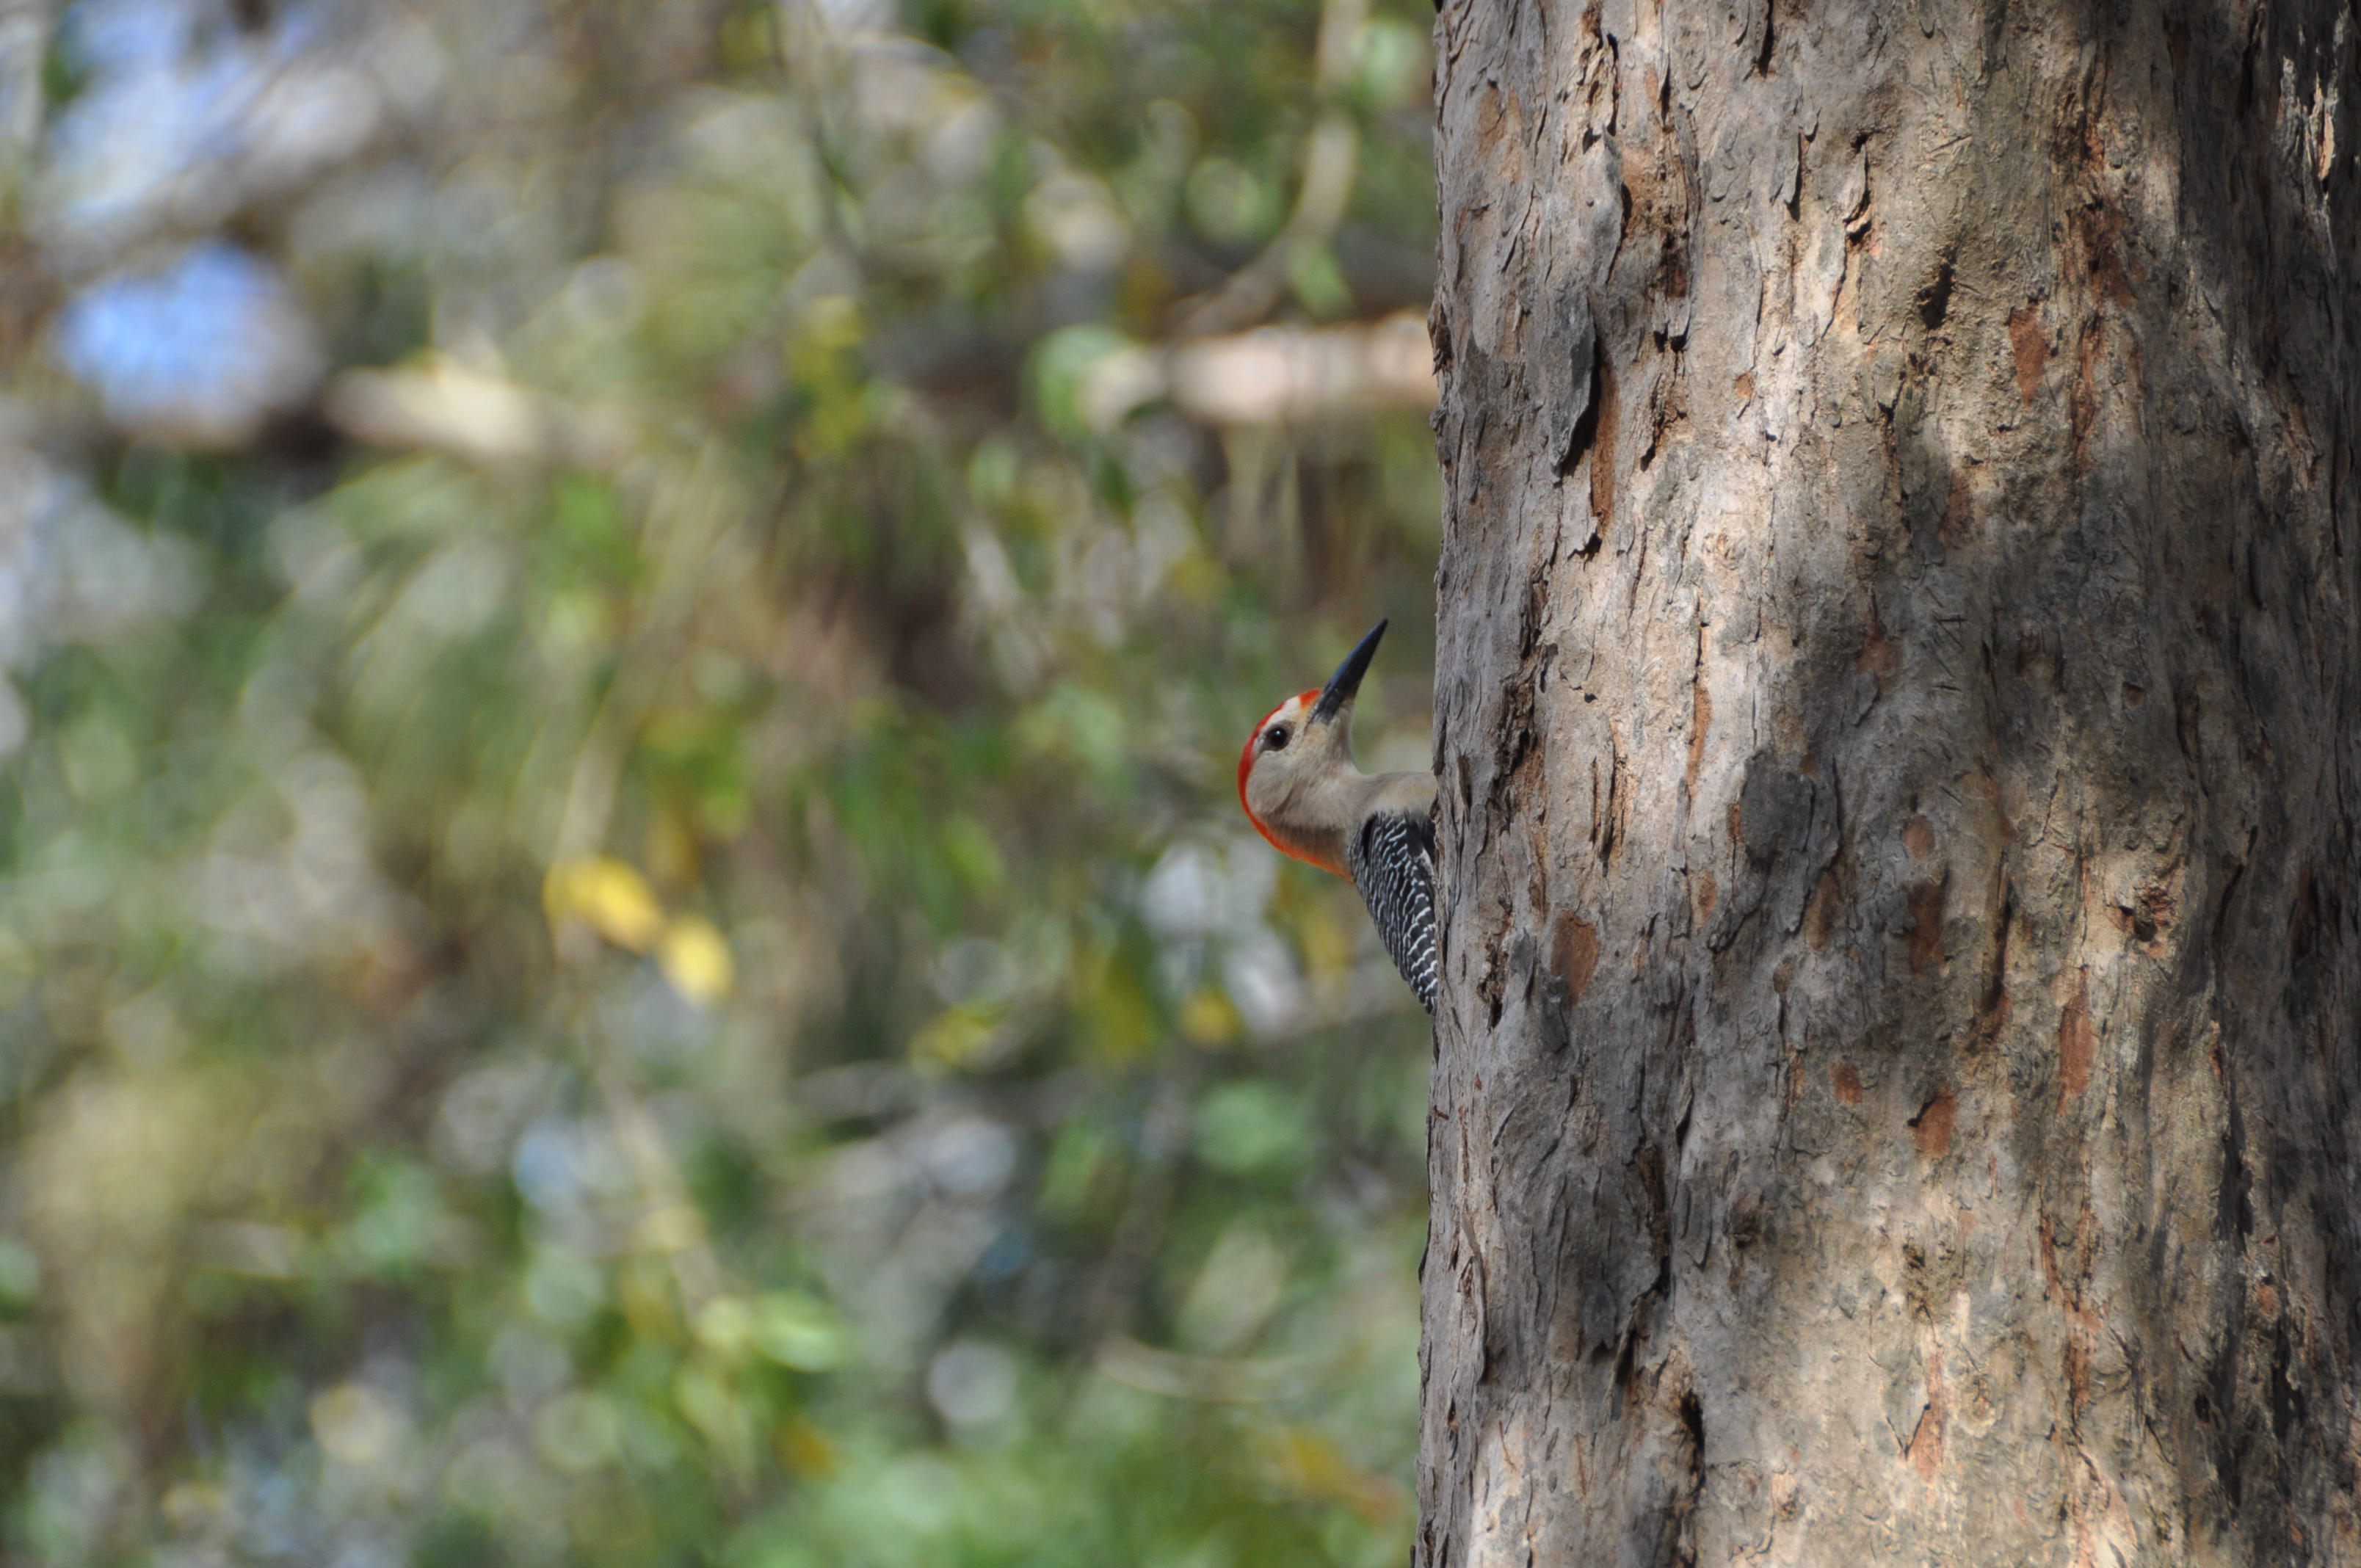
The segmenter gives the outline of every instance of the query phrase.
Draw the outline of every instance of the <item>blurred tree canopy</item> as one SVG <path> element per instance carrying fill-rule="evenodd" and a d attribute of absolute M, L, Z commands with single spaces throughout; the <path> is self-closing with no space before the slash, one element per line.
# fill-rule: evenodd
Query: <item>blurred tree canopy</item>
<path fill-rule="evenodd" d="M 25 1563 L 1239 1564 L 1399 1562 L 1409 1534 L 1427 1033 L 1345 885 L 1274 856 L 1238 816 L 1232 764 L 1251 721 L 1389 613 L 1397 626 L 1361 707 L 1364 761 L 1424 766 L 1435 512 L 1423 313 L 1433 263 L 1426 8 L 1404 0 L 15 0 L 0 19 L 0 1555 Z"/>

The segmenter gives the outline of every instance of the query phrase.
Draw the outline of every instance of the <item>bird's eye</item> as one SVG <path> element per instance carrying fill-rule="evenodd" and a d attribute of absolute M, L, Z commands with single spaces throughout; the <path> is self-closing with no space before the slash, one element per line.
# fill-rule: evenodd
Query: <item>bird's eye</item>
<path fill-rule="evenodd" d="M 1284 724 L 1271 726 L 1264 734 L 1266 751 L 1276 751 L 1285 748 L 1290 739 L 1290 731 Z"/>

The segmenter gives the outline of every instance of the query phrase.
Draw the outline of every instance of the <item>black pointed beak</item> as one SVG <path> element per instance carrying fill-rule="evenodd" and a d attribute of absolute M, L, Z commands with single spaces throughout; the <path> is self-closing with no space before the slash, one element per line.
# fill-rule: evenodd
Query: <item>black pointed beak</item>
<path fill-rule="evenodd" d="M 1312 711 L 1312 718 L 1323 722 L 1331 721 L 1355 697 L 1389 622 L 1381 620 L 1349 653 L 1324 687 Z"/>

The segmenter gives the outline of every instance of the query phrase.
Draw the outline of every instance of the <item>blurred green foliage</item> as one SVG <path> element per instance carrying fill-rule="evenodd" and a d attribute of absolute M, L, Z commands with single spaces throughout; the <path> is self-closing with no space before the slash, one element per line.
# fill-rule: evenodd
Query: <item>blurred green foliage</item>
<path fill-rule="evenodd" d="M 1432 251 L 1424 6 L 1389 0 L 906 0 L 906 5 L 423 0 L 401 7 L 89 0 L 65 8 L 27 69 L 49 102 L 11 144 L 0 548 L 0 1557 L 32 1563 L 1225 1564 L 1395 1563 L 1411 1530 L 1427 1031 L 1345 885 L 1273 855 L 1238 816 L 1233 763 L 1254 717 L 1318 678 L 1378 614 L 1396 625 L 1360 708 L 1364 762 L 1423 766 L 1436 494 L 1422 411 L 1372 396 L 1239 418 L 1164 369 L 1268 320 L 1333 333 L 1423 306 Z M 190 350 L 210 406 L 156 391 L 184 324 L 163 331 L 140 405 L 97 358 L 55 369 L 81 302 L 201 243 L 251 254 L 299 310 L 279 391 Z M 236 111 L 276 129 L 192 152 L 152 191 L 89 151 L 108 93 L 214 91 L 232 66 L 263 73 Z"/>

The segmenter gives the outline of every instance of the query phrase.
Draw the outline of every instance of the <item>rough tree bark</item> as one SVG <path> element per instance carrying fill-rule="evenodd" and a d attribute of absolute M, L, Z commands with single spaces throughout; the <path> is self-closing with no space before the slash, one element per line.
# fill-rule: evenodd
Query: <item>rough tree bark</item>
<path fill-rule="evenodd" d="M 1437 24 L 1441 279 L 1433 322 L 1446 498 L 1437 693 L 1445 995 L 1434 1081 L 1419 1562 L 1429 1565 L 2361 1563 L 2356 1516 L 2361 885 L 2355 352 L 2360 20 L 2331 0 L 1449 0 Z"/>

